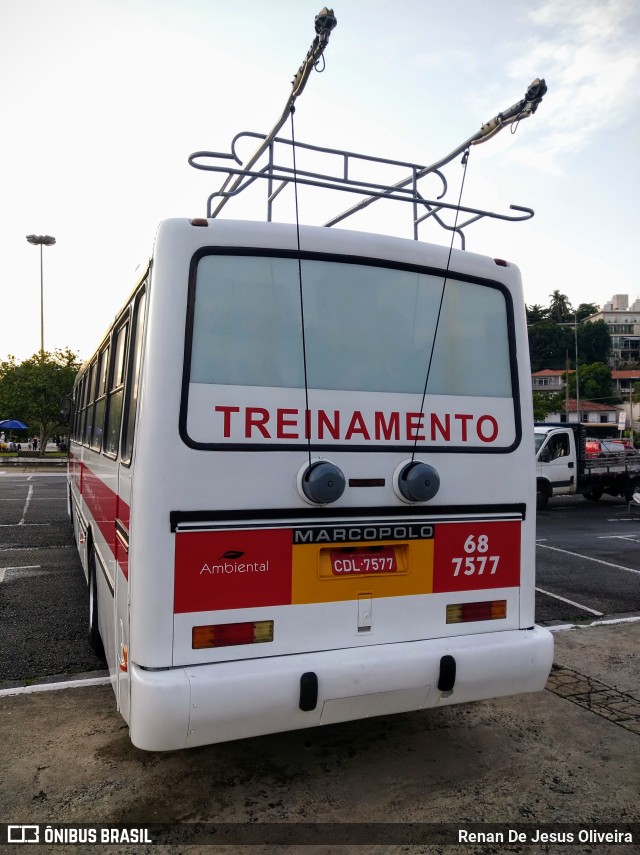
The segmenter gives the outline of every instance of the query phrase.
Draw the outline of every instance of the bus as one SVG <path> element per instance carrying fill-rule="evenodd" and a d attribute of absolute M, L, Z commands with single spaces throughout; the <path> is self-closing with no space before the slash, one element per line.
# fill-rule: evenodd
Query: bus
<path fill-rule="evenodd" d="M 88 640 L 106 659 L 117 704 L 135 746 L 155 752 L 542 690 L 552 664 L 552 634 L 534 623 L 536 492 L 527 330 L 520 272 L 514 263 L 422 241 L 339 228 L 211 217 L 165 219 L 159 226 L 151 260 L 91 358 L 81 367 L 73 391 L 68 478 L 69 508 L 88 591 Z"/>

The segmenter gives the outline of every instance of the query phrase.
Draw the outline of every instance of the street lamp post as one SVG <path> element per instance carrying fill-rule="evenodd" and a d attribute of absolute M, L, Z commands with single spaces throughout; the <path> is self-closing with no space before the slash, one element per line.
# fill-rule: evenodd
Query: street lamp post
<path fill-rule="evenodd" d="M 49 235 L 32 235 L 26 236 L 27 241 L 33 245 L 40 246 L 40 307 L 41 323 L 40 352 L 41 360 L 44 356 L 44 309 L 43 286 L 43 261 L 42 250 L 43 246 L 51 246 L 56 243 L 56 239 Z"/>
<path fill-rule="evenodd" d="M 580 409 L 579 384 L 578 361 L 578 342 L 577 329 L 578 331 L 577 312 L 574 316 L 574 326 L 575 348 L 575 359 L 576 397 L 576 403 L 578 424 L 581 424 Z"/>
<path fill-rule="evenodd" d="M 580 404 L 579 377 L 578 362 L 578 329 L 577 312 L 574 315 L 574 322 L 558 322 L 557 325 L 566 327 L 573 326 L 574 330 L 575 354 L 575 369 L 576 391 L 576 410 L 578 423 L 581 423 Z M 567 418 L 569 421 L 568 404 L 568 387 L 567 390 Z M 568 386 L 568 371 L 567 373 L 567 388 Z M 568 359 L 568 350 L 567 352 L 567 361 Z"/>

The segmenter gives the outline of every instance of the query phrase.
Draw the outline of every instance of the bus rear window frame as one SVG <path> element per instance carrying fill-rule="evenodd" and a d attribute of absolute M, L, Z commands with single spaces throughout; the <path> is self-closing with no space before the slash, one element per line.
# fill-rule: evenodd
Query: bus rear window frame
<path fill-rule="evenodd" d="M 188 433 L 187 424 L 198 264 L 202 258 L 213 255 L 231 257 L 235 256 L 297 259 L 360 265 L 418 273 L 442 278 L 445 274 L 444 269 L 383 259 L 352 255 L 304 251 L 300 252 L 260 247 L 202 247 L 192 255 L 189 269 L 187 308 L 185 323 L 185 339 L 179 417 L 179 434 L 185 445 L 194 450 L 260 452 L 299 451 L 307 446 L 300 443 L 204 443 L 193 439 Z M 438 446 L 406 444 L 330 444 L 314 442 L 310 445 L 314 452 L 375 452 L 412 453 L 416 451 L 422 453 L 509 454 L 519 447 L 522 439 L 522 420 L 516 351 L 515 321 L 512 295 L 508 287 L 499 281 L 449 270 L 446 274 L 446 279 L 472 283 L 500 291 L 504 297 L 506 314 L 510 375 L 513 405 L 515 434 L 513 443 L 507 447 L 486 447 Z"/>

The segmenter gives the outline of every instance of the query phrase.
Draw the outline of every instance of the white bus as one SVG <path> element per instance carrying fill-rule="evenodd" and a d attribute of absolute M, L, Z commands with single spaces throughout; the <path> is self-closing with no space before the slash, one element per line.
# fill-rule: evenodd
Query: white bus
<path fill-rule="evenodd" d="M 161 222 L 148 268 L 96 351 L 79 372 L 73 395 L 69 472 L 70 513 L 89 592 L 89 639 L 96 650 L 103 647 L 119 709 L 136 747 L 167 750 L 543 689 L 552 664 L 551 633 L 534 625 L 536 492 L 527 332 L 520 273 L 508 262 L 418 241 L 332 228 L 209 218 L 198 220 L 172 219 Z"/>
<path fill-rule="evenodd" d="M 447 249 L 410 240 L 316 227 L 300 229 L 302 252 L 297 251 L 295 225 L 209 220 L 205 227 L 177 218 L 160 224 L 152 264 L 76 383 L 69 470 L 73 525 L 90 590 L 90 635 L 95 644 L 101 636 L 117 700 L 137 747 L 171 749 L 315 725 L 543 689 L 551 664 L 552 635 L 534 625 L 535 481 L 527 334 L 518 268 L 467 252 L 454 251 L 446 278 Z M 303 350 L 299 279 L 302 272 L 306 354 Z M 433 357 L 424 398 L 426 367 L 433 344 Z"/>

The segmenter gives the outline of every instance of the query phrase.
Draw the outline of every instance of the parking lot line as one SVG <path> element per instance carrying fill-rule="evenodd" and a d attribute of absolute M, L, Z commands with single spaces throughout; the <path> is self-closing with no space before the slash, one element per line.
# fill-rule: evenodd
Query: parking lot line
<path fill-rule="evenodd" d="M 25 686 L 19 686 L 6 689 L 0 689 L 0 697 L 36 693 L 50 691 L 57 691 L 66 689 L 106 685 L 110 684 L 111 678 L 108 676 L 90 677 L 54 683 L 47 683 L 33 684 Z"/>
<path fill-rule="evenodd" d="M 535 590 L 541 593 L 566 603 L 574 606 L 580 609 L 588 612 L 596 616 L 602 616 L 604 613 L 590 608 L 576 602 L 560 596 L 540 588 L 536 586 Z"/>
<path fill-rule="evenodd" d="M 66 471 L 62 472 L 41 472 L 35 473 L 15 472 L 11 472 L 7 470 L 0 470 L 0 475 L 5 476 L 11 479 L 15 479 L 22 478 L 26 480 L 30 480 L 34 477 L 39 478 L 66 478 L 67 475 Z"/>
<path fill-rule="evenodd" d="M 0 583 L 4 582 L 5 574 L 9 571 L 19 571 L 26 570 L 41 569 L 41 565 L 24 565 L 22 566 L 13 566 L 0 568 Z M 18 574 L 21 575 L 30 575 L 28 574 Z"/>
<path fill-rule="evenodd" d="M 33 485 L 30 484 L 29 487 L 26 500 L 23 509 L 22 516 L 18 525 L 24 525 L 29 506 L 33 495 L 33 489 L 34 491 Z"/>
<path fill-rule="evenodd" d="M 24 527 L 37 527 L 50 526 L 52 523 L 26 523 L 18 522 L 20 523 L 6 524 L 0 524 L 0 527 L 16 527 L 24 525 Z"/>
<path fill-rule="evenodd" d="M 537 546 L 554 551 L 577 557 L 613 568 L 640 575 L 640 570 L 619 565 L 609 562 L 560 548 L 551 546 L 543 543 L 538 543 Z"/>
<path fill-rule="evenodd" d="M 21 565 L 19 566 L 14 566 L 4 567 L 0 568 L 0 572 L 5 572 L 9 570 L 17 570 L 32 569 L 41 567 L 41 565 Z"/>

